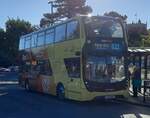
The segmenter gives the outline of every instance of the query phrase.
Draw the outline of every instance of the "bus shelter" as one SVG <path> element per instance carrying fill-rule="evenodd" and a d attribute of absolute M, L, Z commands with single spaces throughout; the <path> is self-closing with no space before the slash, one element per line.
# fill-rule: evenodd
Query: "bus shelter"
<path fill-rule="evenodd" d="M 140 68 L 141 72 L 141 77 L 143 80 L 148 79 L 150 79 L 150 47 L 149 49 L 147 48 L 143 49 L 142 47 L 142 49 L 138 48 L 131 48 L 129 49 L 128 50 L 128 64 L 129 68 L 132 66 L 136 66 Z"/>

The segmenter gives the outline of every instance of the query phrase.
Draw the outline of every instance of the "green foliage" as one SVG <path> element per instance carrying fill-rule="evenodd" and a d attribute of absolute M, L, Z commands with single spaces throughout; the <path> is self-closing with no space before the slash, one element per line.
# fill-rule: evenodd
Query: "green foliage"
<path fill-rule="evenodd" d="M 148 35 L 147 36 L 143 36 L 143 43 L 144 47 L 150 47 L 150 30 L 148 30 Z"/>
<path fill-rule="evenodd" d="M 21 35 L 24 35 L 33 31 L 32 28 L 31 24 L 28 22 L 23 20 L 17 19 L 18 20 L 13 19 L 9 19 L 6 23 L 6 27 L 7 41 L 10 43 L 7 43 L 8 49 L 9 47 L 8 52 L 10 52 L 9 55 L 12 59 L 14 63 L 15 60 L 15 57 L 17 57 L 18 53 L 19 39 Z"/>
<path fill-rule="evenodd" d="M 0 43 L 1 41 L 0 46 L 0 53 L 1 55 L 2 51 L 5 46 L 6 38 L 6 34 L 4 30 L 2 29 L 0 29 Z"/>
<path fill-rule="evenodd" d="M 113 11 L 109 11 L 111 12 L 106 13 L 108 12 L 104 13 L 104 16 L 108 16 L 120 18 L 125 21 L 126 21 L 128 17 L 126 16 L 128 15 L 122 15 L 117 12 Z"/>
<path fill-rule="evenodd" d="M 8 21 L 6 21 L 6 31 L 5 31 L 2 29 L 0 29 L 0 43 L 1 41 L 0 46 L 0 58 L 1 58 L 0 62 L 0 66 L 4 63 L 2 62 L 6 62 L 5 66 L 6 65 L 9 63 L 16 63 L 16 57 L 18 56 L 18 52 L 19 40 L 20 36 L 31 32 L 33 31 L 33 29 L 30 23 L 26 21 L 18 19 L 14 20 L 16 19 L 8 19 Z"/>
<path fill-rule="evenodd" d="M 56 0 L 52 3 L 54 4 L 50 7 L 52 7 L 56 9 L 56 12 L 52 13 L 46 13 L 44 14 L 44 18 L 41 19 L 40 25 L 41 27 L 48 24 L 52 24 L 57 21 L 63 18 L 70 18 L 76 16 L 78 14 L 87 14 L 92 12 L 92 8 L 90 6 L 84 5 L 86 4 L 86 0 Z"/>
<path fill-rule="evenodd" d="M 142 39 L 141 41 L 142 37 L 141 39 L 141 34 L 137 32 L 135 32 L 129 31 L 128 34 L 129 35 L 128 40 L 128 46 L 131 47 L 141 47 L 142 45 Z"/>
<path fill-rule="evenodd" d="M 0 46 L 0 66 L 7 66 L 7 64 L 10 64 L 11 60 L 8 55 L 9 55 L 8 50 L 9 49 L 7 45 L 8 43 L 9 45 L 9 41 L 7 41 L 7 36 L 6 32 L 2 29 L 0 29 L 0 43 L 1 41 Z"/>
<path fill-rule="evenodd" d="M 128 24 L 128 32 L 129 36 L 128 41 L 129 47 L 144 47 L 149 45 L 148 42 L 149 44 L 148 37 L 148 31 L 146 25 L 147 24 L 142 23 L 140 19 L 138 23 L 136 23 Z"/>
<path fill-rule="evenodd" d="M 63 6 L 58 7 L 57 10 L 59 13 L 65 17 L 70 18 L 77 15 L 78 14 L 87 14 L 92 12 L 92 11 L 91 7 L 87 6 L 85 6 L 86 0 L 62 0 L 64 1 L 60 0 L 56 0 L 60 3 L 61 1 L 62 5 Z"/>

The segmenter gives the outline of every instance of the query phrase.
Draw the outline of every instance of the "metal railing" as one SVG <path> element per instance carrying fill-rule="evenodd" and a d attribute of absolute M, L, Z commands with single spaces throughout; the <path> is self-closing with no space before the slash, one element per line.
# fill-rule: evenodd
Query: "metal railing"
<path fill-rule="evenodd" d="M 143 98 L 143 102 L 146 102 L 146 96 L 150 96 L 150 80 L 144 80 L 144 87 L 143 85 L 144 89 Z"/>

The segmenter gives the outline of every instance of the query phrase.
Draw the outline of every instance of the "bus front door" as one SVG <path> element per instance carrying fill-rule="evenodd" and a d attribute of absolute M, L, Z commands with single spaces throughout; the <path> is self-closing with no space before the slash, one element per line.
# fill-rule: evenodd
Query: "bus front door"
<path fill-rule="evenodd" d="M 80 58 L 78 57 L 74 57 L 76 58 L 71 58 L 65 59 L 65 63 L 67 71 L 68 76 L 67 83 L 67 94 L 68 98 L 73 99 L 80 99 L 81 95 L 80 88 L 81 90 L 81 86 L 79 85 L 81 85 L 80 70 Z"/>
<path fill-rule="evenodd" d="M 81 79 L 79 78 L 75 78 L 71 77 L 69 78 L 68 79 L 67 90 L 67 94 L 68 98 L 73 99 L 80 99 L 81 95 L 80 88 L 81 90 L 80 84 L 81 86 L 80 82 L 81 84 Z"/>

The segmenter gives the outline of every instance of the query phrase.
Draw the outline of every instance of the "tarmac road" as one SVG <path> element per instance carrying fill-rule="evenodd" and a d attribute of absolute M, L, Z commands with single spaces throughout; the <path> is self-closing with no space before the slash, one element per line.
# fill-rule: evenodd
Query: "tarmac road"
<path fill-rule="evenodd" d="M 106 101 L 101 101 L 83 102 L 79 102 L 71 101 L 67 100 L 63 101 L 58 100 L 55 96 L 46 95 L 34 92 L 30 92 L 26 91 L 22 88 L 15 84 L 11 84 L 7 85 L 3 84 L 4 85 L 0 85 L 0 118 L 55 118 L 106 118 L 150 118 L 150 108 L 142 107 L 137 106 L 110 100 Z M 9 81 L 10 74 L 9 76 L 5 75 L 6 79 L 7 78 L 7 76 Z M 15 74 L 14 77 L 11 78 L 15 78 Z M 2 77 L 0 77 L 1 81 Z"/>

